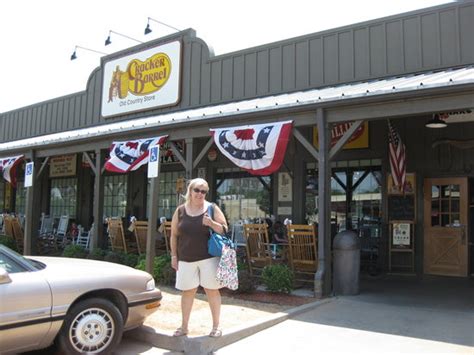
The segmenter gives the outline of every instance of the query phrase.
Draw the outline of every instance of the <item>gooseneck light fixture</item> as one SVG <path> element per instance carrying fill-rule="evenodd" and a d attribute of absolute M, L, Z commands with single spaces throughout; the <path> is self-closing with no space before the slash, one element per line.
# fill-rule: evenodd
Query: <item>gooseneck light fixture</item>
<path fill-rule="evenodd" d="M 175 30 L 178 32 L 182 31 L 181 30 L 176 28 L 172 26 L 162 22 L 154 19 L 150 17 L 148 17 L 148 20 L 147 25 L 144 31 L 145 36 L 146 35 L 152 32 L 151 28 L 150 27 L 150 21 L 153 21 L 160 24 Z"/>
<path fill-rule="evenodd" d="M 433 115 L 432 119 L 428 121 L 425 125 L 428 128 L 443 128 L 447 127 L 447 123 L 443 120 L 440 118 L 439 114 L 433 114 Z"/>
<path fill-rule="evenodd" d="M 138 43 L 143 43 L 143 42 L 128 36 L 114 31 L 113 30 L 109 30 L 109 34 L 106 40 L 105 41 L 105 46 L 106 46 L 112 43 L 111 40 L 111 35 L 112 33 L 123 37 L 134 41 Z"/>
<path fill-rule="evenodd" d="M 70 58 L 70 60 L 74 60 L 77 59 L 77 49 L 87 50 L 88 51 L 103 55 L 107 55 L 107 53 L 102 52 L 92 49 L 76 45 L 73 53 Z"/>

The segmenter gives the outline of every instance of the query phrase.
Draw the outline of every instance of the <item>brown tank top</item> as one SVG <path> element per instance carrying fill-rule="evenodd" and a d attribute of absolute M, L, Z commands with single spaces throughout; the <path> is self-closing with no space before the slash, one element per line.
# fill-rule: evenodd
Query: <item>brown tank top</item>
<path fill-rule="evenodd" d="M 213 257 L 207 253 L 207 244 L 209 236 L 209 228 L 203 225 L 202 221 L 204 213 L 197 216 L 190 216 L 186 213 L 185 206 L 183 205 L 178 207 L 178 215 L 177 248 L 178 260 L 189 262 L 193 262 Z"/>

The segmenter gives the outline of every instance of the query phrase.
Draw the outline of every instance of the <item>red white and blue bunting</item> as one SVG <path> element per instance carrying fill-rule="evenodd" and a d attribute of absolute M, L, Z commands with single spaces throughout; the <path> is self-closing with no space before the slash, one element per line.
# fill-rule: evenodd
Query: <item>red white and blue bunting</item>
<path fill-rule="evenodd" d="M 113 142 L 110 149 L 110 156 L 105 164 L 105 168 L 107 171 L 119 173 L 125 173 L 131 171 L 135 171 L 143 165 L 148 163 L 149 149 L 150 147 L 163 144 L 166 140 L 168 136 L 162 136 L 130 141 Z"/>
<path fill-rule="evenodd" d="M 216 144 L 220 151 L 236 165 L 254 175 L 267 175 L 271 174 L 279 169 L 283 161 L 292 127 L 292 121 L 284 121 L 286 122 L 269 123 L 228 128 L 222 128 L 210 129 Z"/>
<path fill-rule="evenodd" d="M 2 172 L 2 174 L 5 180 L 7 180 L 14 188 L 16 185 L 16 167 L 21 163 L 24 156 L 23 155 L 19 155 L 19 156 L 0 158 L 0 172 Z"/>

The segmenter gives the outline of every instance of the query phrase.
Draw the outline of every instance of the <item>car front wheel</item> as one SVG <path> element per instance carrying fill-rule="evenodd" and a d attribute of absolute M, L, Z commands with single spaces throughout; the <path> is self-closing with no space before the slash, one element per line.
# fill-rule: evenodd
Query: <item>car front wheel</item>
<path fill-rule="evenodd" d="M 71 308 L 67 314 L 62 328 L 58 336 L 58 341 L 60 349 L 66 354 L 82 354 L 86 353 L 91 354 L 106 354 L 111 353 L 121 340 L 123 332 L 123 319 L 122 315 L 116 306 L 112 303 L 106 300 L 98 298 L 92 298 L 80 302 Z"/>

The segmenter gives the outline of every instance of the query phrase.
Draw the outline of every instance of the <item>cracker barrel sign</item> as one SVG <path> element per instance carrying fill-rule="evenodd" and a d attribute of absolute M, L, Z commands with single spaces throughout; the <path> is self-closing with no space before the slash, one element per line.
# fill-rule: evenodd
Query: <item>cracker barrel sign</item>
<path fill-rule="evenodd" d="M 369 148 L 369 143 L 368 122 L 364 122 L 353 134 L 346 144 L 344 145 L 343 149 Z M 331 147 L 335 145 L 337 142 L 351 126 L 353 122 L 346 122 L 342 123 L 334 124 L 331 131 Z M 317 127 L 313 127 L 313 145 L 319 148 L 318 133 Z"/>
<path fill-rule="evenodd" d="M 179 102 L 181 47 L 180 41 L 176 41 L 105 63 L 104 70 L 102 93 L 102 116 L 107 117 L 137 111 L 175 105 Z"/>

